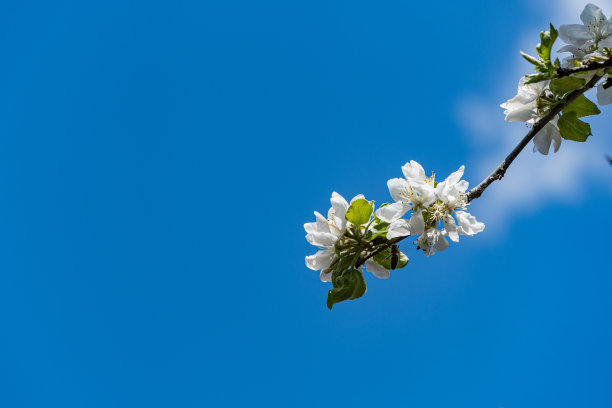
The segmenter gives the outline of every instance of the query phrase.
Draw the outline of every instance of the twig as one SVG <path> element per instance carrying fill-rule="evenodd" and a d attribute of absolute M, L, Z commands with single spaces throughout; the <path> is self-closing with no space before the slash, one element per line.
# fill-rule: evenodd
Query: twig
<path fill-rule="evenodd" d="M 473 189 L 468 192 L 467 197 L 468 202 L 480 197 L 486 188 L 495 181 L 502 179 L 506 171 L 511 164 L 520 153 L 536 135 L 547 124 L 566 107 L 587 91 L 595 86 L 602 77 L 596 75 L 582 88 L 571 92 L 566 98 L 564 102 L 556 106 L 543 117 L 536 121 L 530 131 L 492 173 Z M 404 236 L 389 240 L 378 248 L 359 260 L 355 265 L 357 269 L 373 256 L 408 237 Z M 605 62 L 608 66 L 612 66 L 612 59 Z M 581 69 L 573 72 L 580 72 L 592 69 Z"/>
<path fill-rule="evenodd" d="M 556 71 L 559 78 L 565 77 L 571 75 L 575 73 L 593 71 L 606 68 L 612 68 L 612 58 L 610 58 L 605 61 L 601 62 L 591 61 L 583 65 L 578 67 L 568 68 L 560 68 Z"/>
<path fill-rule="evenodd" d="M 522 140 L 490 175 L 477 186 L 471 190 L 467 195 L 468 202 L 480 197 L 486 188 L 495 181 L 502 179 L 506 171 L 510 165 L 518 155 L 528 144 L 543 127 L 547 124 L 566 107 L 589 89 L 593 88 L 602 77 L 596 75 L 582 88 L 574 91 L 569 94 L 564 102 L 556 106 L 543 117 L 536 121 L 532 128 Z"/>

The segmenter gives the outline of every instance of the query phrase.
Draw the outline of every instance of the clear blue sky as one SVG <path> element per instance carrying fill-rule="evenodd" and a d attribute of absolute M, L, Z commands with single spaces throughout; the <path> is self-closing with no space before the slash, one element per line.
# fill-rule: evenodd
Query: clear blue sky
<path fill-rule="evenodd" d="M 466 178 L 475 184 L 484 173 L 484 162 L 499 162 L 513 138 L 484 126 L 476 140 L 461 114 L 465 100 L 481 98 L 493 113 L 484 116 L 502 129 L 524 132 L 524 127 L 505 123 L 499 104 L 513 95 L 522 67 L 517 51 L 526 30 L 535 46 L 538 30 L 552 18 L 526 2 L 463 2 L 267 1 L 230 1 L 4 2 L 0 8 L 1 86 L 0 102 L 0 407 L 327 407 L 612 407 L 612 278 L 610 252 L 612 168 L 606 167 L 601 153 L 612 150 L 609 106 L 593 127 L 598 150 L 566 142 L 556 158 L 524 153 L 530 162 L 551 163 L 547 173 L 531 172 L 529 182 L 550 185 L 548 174 L 576 173 L 582 188 L 558 180 L 554 192 L 538 201 L 539 189 L 513 194 L 512 207 L 498 205 L 514 183 L 503 181 L 482 196 L 471 211 L 491 228 L 427 260 L 406 244 L 410 265 L 384 282 L 367 275 L 368 293 L 361 299 L 326 309 L 327 286 L 303 262 L 313 249 L 304 239 L 303 223 L 313 221 L 313 210 L 327 211 L 332 190 L 349 197 L 362 192 L 379 203 L 389 200 L 385 180 L 400 175 L 400 166 L 411 158 L 444 175 L 466 163 Z M 570 153 L 598 164 L 596 183 L 568 168 Z M 483 146 L 498 146 L 491 157 L 483 158 Z"/>

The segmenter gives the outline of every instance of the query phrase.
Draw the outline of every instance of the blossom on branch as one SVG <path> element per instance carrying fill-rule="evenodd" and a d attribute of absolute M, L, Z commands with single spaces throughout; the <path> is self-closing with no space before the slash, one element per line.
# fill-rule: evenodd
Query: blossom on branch
<path fill-rule="evenodd" d="M 568 51 L 577 56 L 584 55 L 606 48 L 612 48 L 612 20 L 608 20 L 598 6 L 588 3 L 579 17 L 584 25 L 577 24 L 561 25 L 559 28 L 559 36 L 567 45 L 558 50 L 564 52 Z"/>
<path fill-rule="evenodd" d="M 550 101 L 554 96 L 549 88 L 550 81 L 542 81 L 534 83 L 527 83 L 526 77 L 522 77 L 519 81 L 517 96 L 500 105 L 505 111 L 506 121 L 511 122 L 515 121 L 524 122 L 531 126 L 541 117 L 545 115 L 546 111 L 541 108 L 545 105 L 541 103 L 543 97 Z M 560 132 L 557 126 L 558 114 L 555 118 L 545 125 L 543 129 L 534 137 L 534 151 L 537 151 L 546 156 L 550 149 L 551 143 L 553 143 L 555 153 L 559 150 L 562 139 Z"/>
<path fill-rule="evenodd" d="M 339 194 L 333 191 L 331 201 L 332 206 L 329 210 L 327 219 L 319 213 L 315 211 L 316 222 L 303 224 L 307 233 L 306 238 L 309 243 L 321 249 L 317 253 L 306 257 L 306 266 L 313 270 L 321 270 L 320 277 L 321 281 L 327 282 L 331 282 L 331 272 L 329 269 L 333 262 L 337 257 L 334 247 L 336 243 L 343 235 L 347 226 L 345 214 L 349 207 L 349 203 Z M 363 198 L 363 195 L 357 195 L 352 201 Z"/>
<path fill-rule="evenodd" d="M 397 218 L 392 221 L 387 230 L 387 239 L 393 239 L 408 236 L 421 236 L 415 241 L 419 249 L 423 249 L 428 257 L 447 248 L 449 244 L 446 237 L 450 238 L 453 242 L 459 242 L 459 235 L 473 235 L 484 230 L 484 224 L 476 221 L 475 217 L 464 211 L 455 211 L 464 209 L 468 206 L 466 193 L 469 183 L 461 179 L 465 169 L 462 165 L 458 170 L 454 172 L 443 181 L 439 183 L 434 181 L 434 176 L 428 178 L 426 184 L 432 187 L 432 195 L 426 204 L 422 201 L 414 207 L 409 220 Z M 412 160 L 401 169 L 418 169 L 418 180 L 423 180 L 421 176 L 425 174 L 421 166 Z M 389 189 L 392 196 L 397 195 L 394 184 L 391 179 L 389 183 Z M 387 206 L 381 208 L 377 214 Z"/>

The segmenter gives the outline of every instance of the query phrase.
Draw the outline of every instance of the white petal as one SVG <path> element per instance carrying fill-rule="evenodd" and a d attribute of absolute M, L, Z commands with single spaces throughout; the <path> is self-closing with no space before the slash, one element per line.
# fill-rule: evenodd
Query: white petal
<path fill-rule="evenodd" d="M 612 48 L 612 36 L 600 41 L 599 44 L 598 43 L 600 49 L 604 48 Z M 610 23 L 611 25 L 612 27 L 612 23 Z"/>
<path fill-rule="evenodd" d="M 334 209 L 336 216 L 340 217 L 344 217 L 344 215 L 348 209 L 349 205 L 347 201 L 341 195 L 336 192 L 333 192 L 332 195 L 331 199 L 330 199 L 333 210 Z"/>
<path fill-rule="evenodd" d="M 601 9 L 597 6 L 593 4 L 589 3 L 585 7 L 580 16 L 581 21 L 587 26 L 593 22 L 599 23 L 607 20 Z"/>
<path fill-rule="evenodd" d="M 509 122 L 517 121 L 520 122 L 526 122 L 537 117 L 536 106 L 536 102 L 534 101 L 524 104 L 510 100 L 506 103 L 499 106 L 506 109 L 503 113 L 506 115 L 505 120 Z"/>
<path fill-rule="evenodd" d="M 592 39 L 592 35 L 587 29 L 584 25 L 574 24 L 568 25 L 561 25 L 559 28 L 559 35 L 562 40 L 568 44 L 571 44 L 580 47 L 582 47 L 587 41 Z"/>
<path fill-rule="evenodd" d="M 601 27 L 602 33 L 604 36 L 612 34 L 612 15 L 611 18 L 601 24 Z"/>
<path fill-rule="evenodd" d="M 388 180 L 387 184 L 390 193 L 394 201 L 406 201 L 404 194 L 410 187 L 408 183 L 405 179 L 399 178 L 395 178 Z"/>
<path fill-rule="evenodd" d="M 312 222 L 310 223 L 306 223 L 304 224 L 304 228 L 307 233 L 310 233 L 317 232 L 317 224 L 316 222 Z"/>
<path fill-rule="evenodd" d="M 580 58 L 584 57 L 585 53 L 582 49 L 576 46 L 572 45 L 568 45 L 561 47 L 557 52 L 561 53 L 562 52 L 570 52 L 575 56 L 579 58 Z"/>
<path fill-rule="evenodd" d="M 330 233 L 320 232 L 314 232 L 306 234 L 306 238 L 308 242 L 315 246 L 322 247 L 332 247 L 338 239 L 339 237 L 335 235 Z"/>
<path fill-rule="evenodd" d="M 326 218 L 319 213 L 315 211 L 314 213 L 316 217 L 316 224 L 317 232 L 325 232 L 329 233 L 330 231 L 328 222 Z"/>
<path fill-rule="evenodd" d="M 418 192 L 418 197 L 416 201 L 424 206 L 428 206 L 433 203 L 436 199 L 436 191 L 432 184 L 428 183 L 424 183 L 417 185 L 413 186 L 414 191 Z"/>
<path fill-rule="evenodd" d="M 413 160 L 403 166 L 402 167 L 402 171 L 405 177 L 409 181 L 424 182 L 426 177 L 425 172 L 422 166 L 416 161 Z"/>
<path fill-rule="evenodd" d="M 459 234 L 463 235 L 467 235 L 471 236 L 484 230 L 485 225 L 481 222 L 478 222 L 475 217 L 470 214 L 466 212 L 461 211 L 457 211 L 455 214 L 459 228 L 458 229 Z"/>
<path fill-rule="evenodd" d="M 333 207 L 328 210 L 328 220 L 333 224 L 330 227 L 330 231 L 332 234 L 340 236 L 344 231 L 346 227 L 347 222 L 344 214 L 340 217 L 336 215 L 335 209 Z"/>
<path fill-rule="evenodd" d="M 612 87 L 607 88 L 609 89 L 604 89 L 603 86 L 604 81 L 598 85 L 597 90 L 597 98 L 598 102 L 600 105 L 604 105 L 611 104 L 612 102 Z"/>
<path fill-rule="evenodd" d="M 449 237 L 453 242 L 458 242 L 459 240 L 459 236 L 457 227 L 454 219 L 449 215 L 448 215 L 443 218 L 445 230 Z"/>
<path fill-rule="evenodd" d="M 562 138 L 559 130 L 556 126 L 551 123 L 549 123 L 551 126 L 551 136 L 554 148 L 554 153 L 558 152 L 559 149 L 562 141 Z"/>
<path fill-rule="evenodd" d="M 376 212 L 376 216 L 385 222 L 391 223 L 399 219 L 410 210 L 412 206 L 410 204 L 402 202 L 397 202 L 379 208 Z"/>
<path fill-rule="evenodd" d="M 464 173 L 465 167 L 464 165 L 461 165 L 459 169 L 448 176 L 445 181 L 447 185 L 448 186 L 456 184 L 461 178 L 462 177 Z"/>
<path fill-rule="evenodd" d="M 533 140 L 534 144 L 534 149 L 537 149 L 541 154 L 546 155 L 548 154 L 552 140 L 552 125 L 549 123 L 541 130 L 537 133 Z"/>
<path fill-rule="evenodd" d="M 465 180 L 460 180 L 456 185 L 457 190 L 461 192 L 465 192 L 468 188 L 470 183 Z"/>
<path fill-rule="evenodd" d="M 413 213 L 408 223 L 408 228 L 411 235 L 420 235 L 424 233 L 425 226 L 425 222 L 421 211 L 417 211 L 416 213 Z"/>
<path fill-rule="evenodd" d="M 459 192 L 457 185 L 464 172 L 465 166 L 462 165 L 459 169 L 450 175 L 442 182 L 437 185 L 436 190 L 437 197 L 441 200 L 446 203 L 450 203 L 454 202 L 458 198 Z M 461 186 L 462 188 L 465 184 L 463 182 Z"/>
<path fill-rule="evenodd" d="M 365 262 L 365 266 L 367 270 L 367 271 L 373 274 L 377 277 L 383 279 L 388 279 L 390 275 L 389 270 L 386 269 L 371 259 L 369 259 Z"/>
<path fill-rule="evenodd" d="M 426 236 L 428 248 L 427 247 L 424 254 L 428 257 L 438 252 L 441 252 L 448 248 L 449 244 L 443 234 L 438 229 L 432 228 L 426 232 Z"/>
<path fill-rule="evenodd" d="M 328 268 L 326 269 L 321 270 L 320 275 L 320 280 L 323 282 L 332 282 L 332 270 Z"/>
<path fill-rule="evenodd" d="M 319 251 L 313 255 L 305 257 L 306 265 L 309 269 L 316 270 L 322 270 L 326 269 L 330 267 L 333 261 L 335 256 L 335 252 L 331 249 L 326 249 L 328 250 Z"/>
<path fill-rule="evenodd" d="M 392 239 L 411 235 L 410 230 L 410 226 L 408 220 L 400 219 L 390 224 L 387 230 L 387 239 Z"/>
<path fill-rule="evenodd" d="M 359 194 L 352 198 L 350 203 L 352 204 L 355 201 L 359 199 L 365 199 L 365 196 L 363 194 Z"/>

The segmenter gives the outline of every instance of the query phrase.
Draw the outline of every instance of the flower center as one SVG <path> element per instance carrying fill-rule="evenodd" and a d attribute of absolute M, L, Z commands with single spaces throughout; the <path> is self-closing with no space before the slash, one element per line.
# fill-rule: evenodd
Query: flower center
<path fill-rule="evenodd" d="M 428 211 L 429 219 L 437 223 L 442 220 L 444 216 L 448 213 L 448 210 L 445 204 L 441 203 L 434 203 L 429 207 Z"/>
<path fill-rule="evenodd" d="M 601 38 L 602 36 L 601 26 L 605 19 L 601 18 L 599 19 L 594 19 L 587 27 L 587 29 L 593 33 L 596 37 L 597 38 Z"/>
<path fill-rule="evenodd" d="M 417 200 L 419 196 L 418 192 L 415 191 L 412 186 L 405 188 L 401 191 L 399 195 L 404 201 L 412 203 L 413 202 Z"/>

